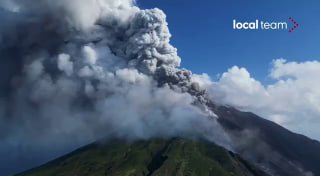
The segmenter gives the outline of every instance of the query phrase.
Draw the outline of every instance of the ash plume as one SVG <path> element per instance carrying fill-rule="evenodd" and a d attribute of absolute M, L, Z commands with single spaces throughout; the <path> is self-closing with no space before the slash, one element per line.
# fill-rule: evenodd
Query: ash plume
<path fill-rule="evenodd" d="M 193 116 L 208 116 L 200 109 L 193 105 L 198 98 L 192 94 L 192 89 L 197 94 L 198 88 L 195 83 L 191 83 L 191 71 L 179 69 L 180 59 L 177 54 L 177 50 L 169 42 L 171 37 L 165 19 L 165 15 L 160 9 L 141 10 L 134 6 L 132 1 L 88 1 L 74 0 L 75 7 L 68 1 L 42 1 L 35 7 L 29 5 L 37 3 L 31 1 L 9 1 L 13 7 L 6 10 L 15 9 L 11 15 L 16 16 L 14 20 L 9 21 L 6 28 L 10 29 L 2 32 L 1 54 L 5 63 L 11 68 L 11 73 L 7 73 L 2 82 L 4 93 L 2 97 L 4 106 L 2 116 L 8 124 L 13 125 L 16 119 L 22 120 L 17 125 L 28 123 L 28 128 L 38 124 L 42 127 L 46 124 L 55 129 L 60 127 L 54 125 L 67 119 L 84 120 L 84 124 L 79 125 L 87 126 L 100 120 L 106 120 L 108 126 L 112 119 L 117 120 L 116 116 L 121 113 L 120 109 L 125 108 L 129 111 L 131 107 L 138 106 L 125 116 L 147 116 L 151 115 L 167 117 L 169 122 L 171 114 L 187 112 Z M 90 18 L 76 15 L 89 12 Z M 133 118 L 135 120 L 149 120 L 142 117 Z M 180 129 L 173 126 L 178 123 L 172 123 L 171 130 Z M 91 17 L 91 11 L 98 11 L 98 17 L 96 12 Z M 118 127 L 122 126 L 124 122 L 120 120 Z M 72 120 L 67 125 L 75 125 Z M 142 135 L 150 135 L 151 131 Z M 182 115 L 173 115 L 174 118 Z M 136 135 L 131 132 L 127 135 Z M 7 136 L 5 132 L 2 136 Z"/>
<path fill-rule="evenodd" d="M 29 160 L 31 155 L 35 158 L 32 163 L 40 163 L 86 143 L 102 138 L 146 139 L 154 137 L 167 137 L 184 136 L 194 138 L 203 137 L 222 145 L 228 146 L 228 141 L 213 112 L 205 105 L 206 99 L 205 91 L 201 91 L 198 84 L 192 81 L 192 72 L 179 68 L 181 60 L 177 53 L 177 49 L 170 44 L 170 34 L 165 14 L 159 9 L 142 10 L 134 5 L 134 1 L 128 0 L 115 1 L 111 0 L 60 0 L 54 1 L 44 0 L 40 1 L 32 0 L 7 0 L 0 3 L 3 25 L 0 31 L 0 54 L 2 62 L 0 70 L 0 82 L 1 88 L 0 107 L 0 153 L 6 156 L 0 163 L 7 162 L 26 161 L 25 168 L 30 167 Z"/>
<path fill-rule="evenodd" d="M 95 141 L 101 138 L 119 138 L 131 140 L 159 137 L 173 137 L 204 138 L 232 150 L 243 145 L 243 141 L 239 145 L 226 133 L 217 121 L 218 117 L 213 113 L 215 105 L 206 92 L 206 86 L 212 83 L 202 76 L 193 75 L 191 71 L 180 68 L 181 60 L 177 53 L 177 49 L 170 44 L 171 35 L 166 20 L 166 16 L 159 8 L 143 10 L 138 8 L 132 0 L 3 0 L 0 3 L 0 18 L 2 22 L 0 30 L 0 98 L 0 155 L 5 157 L 0 158 L 0 170 L 17 171 L 16 167 L 8 168 L 3 163 L 20 163 L 19 170 L 29 168 L 54 158 L 82 145 Z"/>

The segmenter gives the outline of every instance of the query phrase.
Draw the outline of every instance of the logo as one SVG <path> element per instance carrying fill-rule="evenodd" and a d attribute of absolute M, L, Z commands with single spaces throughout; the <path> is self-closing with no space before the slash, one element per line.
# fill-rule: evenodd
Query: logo
<path fill-rule="evenodd" d="M 249 22 L 245 22 L 237 21 L 235 18 L 233 21 L 233 29 L 238 30 L 288 30 L 288 23 L 283 21 L 281 22 L 274 22 L 262 21 L 257 19 L 254 21 Z M 293 31 L 300 25 L 290 17 L 289 20 L 295 25 L 288 31 L 291 32 Z"/>

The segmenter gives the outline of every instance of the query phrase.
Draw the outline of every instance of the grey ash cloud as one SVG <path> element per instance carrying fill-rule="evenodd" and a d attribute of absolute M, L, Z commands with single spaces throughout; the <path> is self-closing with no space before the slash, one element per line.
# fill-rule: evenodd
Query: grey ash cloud
<path fill-rule="evenodd" d="M 181 59 L 177 53 L 177 49 L 170 44 L 171 35 L 166 20 L 166 16 L 159 8 L 143 10 L 138 8 L 133 0 L 11 0 L 2 0 L 0 4 L 0 17 L 3 22 L 0 31 L 0 120 L 0 170 L 4 175 L 23 169 L 27 169 L 35 165 L 54 158 L 82 145 L 95 141 L 101 138 L 148 139 L 154 137 L 174 137 L 179 136 L 193 138 L 205 138 L 231 150 L 238 148 L 231 145 L 230 138 L 217 121 L 218 118 L 208 105 L 214 106 L 207 93 L 211 91 L 213 82 L 207 76 L 195 75 L 188 70 L 180 68 Z"/>
<path fill-rule="evenodd" d="M 175 136 L 204 137 L 222 144 L 228 145 L 224 134 L 213 113 L 209 113 L 208 107 L 198 102 L 204 101 L 204 93 L 199 93 L 199 86 L 191 81 L 192 75 L 190 71 L 179 68 L 181 60 L 177 53 L 177 49 L 170 44 L 170 34 L 164 13 L 158 9 L 142 10 L 135 6 L 133 1 L 127 0 L 116 1 L 110 0 L 87 1 L 87 0 L 58 1 L 11 0 L 1 2 L 3 20 L 7 22 L 1 31 L 0 52 L 2 61 L 1 72 L 0 125 L 1 129 L 0 142 L 1 163 L 20 163 L 19 169 L 27 168 L 63 153 L 71 149 L 102 138 L 114 137 L 130 139 L 147 139 L 153 137 L 170 137 Z M 17 168 L 1 168 L 1 170 L 14 170 Z"/>

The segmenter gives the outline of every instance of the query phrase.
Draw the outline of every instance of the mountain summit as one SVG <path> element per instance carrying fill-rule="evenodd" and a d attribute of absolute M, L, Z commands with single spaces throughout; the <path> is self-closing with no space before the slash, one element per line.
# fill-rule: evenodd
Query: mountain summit
<path fill-rule="evenodd" d="M 157 139 L 146 141 L 139 141 L 130 143 L 123 141 L 115 141 L 108 143 L 95 143 L 82 148 L 42 166 L 16 176 L 184 176 L 188 175 L 193 176 L 268 176 L 268 175 L 234 154 L 214 144 L 203 141 L 195 141 L 178 138 L 165 140 L 161 139 Z"/>
<path fill-rule="evenodd" d="M 18 176 L 98 176 L 102 175 L 113 176 L 159 176 L 172 175 L 177 176 L 181 175 L 202 176 L 267 176 L 271 175 L 280 176 L 315 176 L 320 175 L 320 168 L 317 163 L 320 163 L 320 142 L 312 140 L 302 135 L 296 134 L 270 121 L 264 119 L 252 113 L 242 112 L 231 107 L 207 105 L 219 116 L 218 120 L 228 134 L 233 145 L 233 152 L 226 149 L 206 140 L 190 140 L 182 138 L 141 140 L 133 142 L 127 142 L 123 140 L 110 140 L 102 142 L 98 142 L 79 149 L 67 155 L 34 169 L 17 175 Z"/>

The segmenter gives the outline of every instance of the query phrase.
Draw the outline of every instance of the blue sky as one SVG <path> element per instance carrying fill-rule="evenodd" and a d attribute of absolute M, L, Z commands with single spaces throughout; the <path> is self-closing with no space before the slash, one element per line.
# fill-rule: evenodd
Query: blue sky
<path fill-rule="evenodd" d="M 320 29 L 319 19 L 320 15 L 319 11 L 320 1 L 312 0 L 308 1 L 288 0 L 264 0 L 259 1 L 253 0 L 196 0 L 138 0 L 138 5 L 143 8 L 148 8 L 157 7 L 165 11 L 172 36 L 172 44 L 178 48 L 179 55 L 182 57 L 182 66 L 192 70 L 194 73 L 207 73 L 214 78 L 216 74 L 225 72 L 227 69 L 235 65 L 247 68 L 254 77 L 264 83 L 270 82 L 270 78 L 267 77 L 272 60 L 282 57 L 289 61 L 293 61 L 320 60 L 320 35 L 317 34 Z M 253 21 L 257 19 L 270 22 L 275 21 L 286 21 L 291 28 L 294 25 L 288 20 L 290 16 L 301 25 L 294 32 L 290 33 L 287 31 L 264 31 L 260 30 L 256 31 L 236 30 L 232 29 L 232 20 L 236 19 L 239 21 Z"/>

